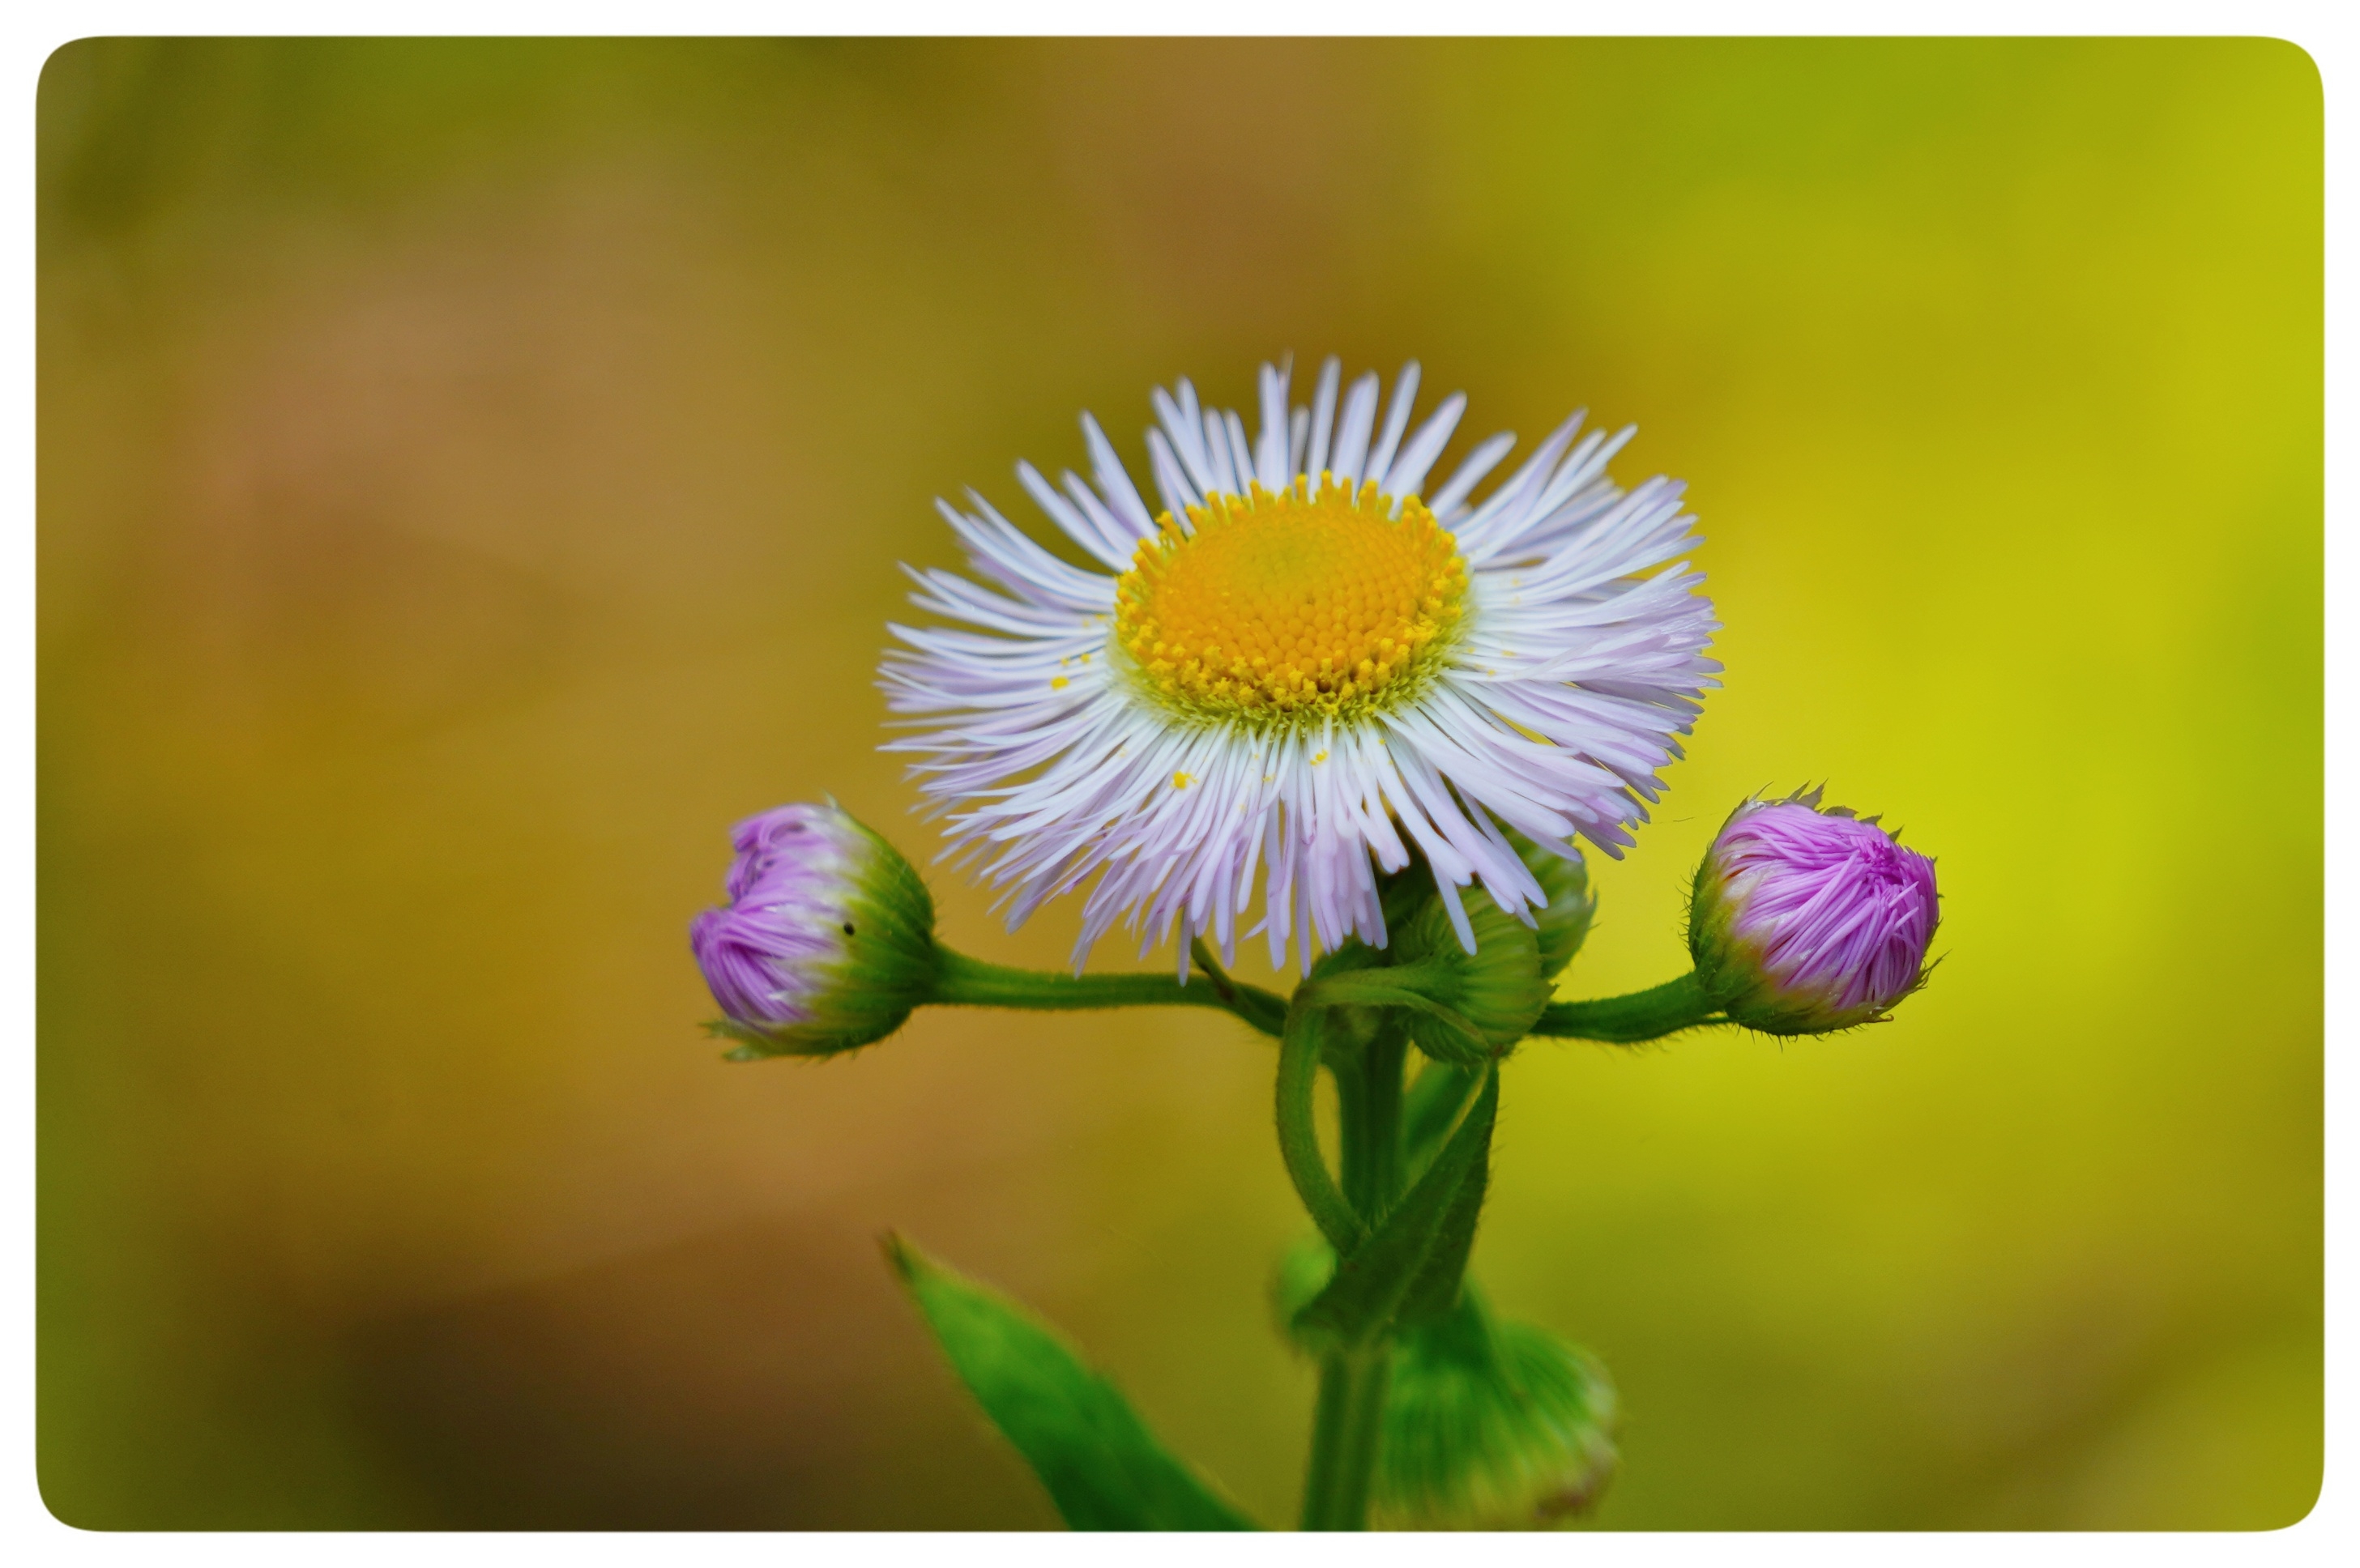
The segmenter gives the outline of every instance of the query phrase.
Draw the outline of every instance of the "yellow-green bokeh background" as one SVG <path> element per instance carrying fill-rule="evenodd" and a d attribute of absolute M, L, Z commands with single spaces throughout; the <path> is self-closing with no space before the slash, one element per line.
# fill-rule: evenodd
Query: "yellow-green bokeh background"
<path fill-rule="evenodd" d="M 829 1066 L 721 1064 L 683 940 L 743 813 L 827 789 L 915 852 L 932 846 L 881 738 L 872 665 L 912 563 L 954 561 L 929 500 L 971 484 L 1015 511 L 1014 459 L 1076 464 L 1086 406 L 1135 454 L 1150 385 L 1183 375 L 1239 403 L 1262 356 L 1329 353 L 1471 393 L 1466 433 L 1541 432 L 1577 403 L 1642 430 L 1616 472 L 1689 480 L 1728 671 L 1636 852 L 1598 871 L 1605 909 L 1569 990 L 1622 991 L 1673 973 L 1683 874 L 1741 793 L 1821 779 L 1941 858 L 1944 966 L 1890 1026 L 1814 1041 L 1703 1034 L 1647 1052 L 1539 1041 L 1510 1067 L 1494 1200 L 1477 1260 L 1501 1304 L 1597 1348 L 1624 1388 L 1626 1465 L 1597 1527 L 2272 1527 L 2316 1494 L 2322 1428 L 2321 85 L 2301 51 L 2270 40 L 1427 43 L 121 42 L 63 49 L 40 86 L 40 1484 L 78 1526 L 1042 1526 L 1051 1514 L 953 1387 L 873 1251 L 888 1225 L 1040 1305 L 1114 1372 L 1165 1435 L 1273 1521 L 1292 1511 L 1311 1385 L 1264 1325 L 1264 1271 L 1300 1225 L 1268 1133 L 1269 1049 L 1218 1017 L 923 1015 L 889 1045 Z M 948 936 L 987 957 L 1054 964 L 1070 910 L 1010 937 L 970 888 L 937 877 Z"/>

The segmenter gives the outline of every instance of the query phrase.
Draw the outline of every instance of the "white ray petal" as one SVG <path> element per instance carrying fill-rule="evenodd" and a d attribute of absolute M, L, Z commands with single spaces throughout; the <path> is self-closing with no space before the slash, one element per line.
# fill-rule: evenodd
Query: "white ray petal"
<path fill-rule="evenodd" d="M 1427 503 L 1430 509 L 1446 526 L 1450 525 L 1466 496 L 1513 447 L 1516 440 L 1511 432 L 1500 432 L 1487 439 L 1470 452 L 1440 491 Z"/>
<path fill-rule="evenodd" d="M 1328 468 L 1333 424 L 1341 365 L 1339 358 L 1331 355 L 1323 364 L 1311 412 L 1310 443 L 1303 472 L 1317 482 L 1318 475 Z"/>
<path fill-rule="evenodd" d="M 1454 393 L 1422 424 L 1380 483 L 1382 491 L 1395 495 L 1417 495 L 1429 470 L 1448 442 L 1467 406 L 1464 393 Z"/>
<path fill-rule="evenodd" d="M 1328 465 L 1338 480 L 1349 485 L 1359 485 L 1378 404 L 1380 383 L 1375 372 L 1369 372 L 1355 380 L 1346 397 L 1339 423 L 1335 452 Z"/>
<path fill-rule="evenodd" d="M 1420 365 L 1416 360 L 1406 363 L 1397 378 L 1395 391 L 1389 406 L 1382 435 L 1363 464 L 1363 477 L 1381 483 L 1389 471 L 1413 408 L 1420 377 Z"/>

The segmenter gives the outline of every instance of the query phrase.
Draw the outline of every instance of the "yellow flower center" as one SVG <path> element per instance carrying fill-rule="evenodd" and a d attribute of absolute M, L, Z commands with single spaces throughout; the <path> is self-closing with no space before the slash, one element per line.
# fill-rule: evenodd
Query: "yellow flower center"
<path fill-rule="evenodd" d="M 1207 506 L 1187 508 L 1193 534 L 1164 514 L 1157 535 L 1140 543 L 1132 569 L 1118 582 L 1114 638 L 1152 691 L 1185 711 L 1209 718 L 1246 718 L 1278 724 L 1330 713 L 1345 719 L 1411 696 L 1430 673 L 1462 615 L 1469 572 L 1454 541 L 1416 497 L 1404 497 L 1398 517 L 1372 483 L 1353 490 L 1323 474 L 1316 495 L 1304 477 L 1275 495 L 1252 484 L 1245 499 L 1216 495 Z"/>

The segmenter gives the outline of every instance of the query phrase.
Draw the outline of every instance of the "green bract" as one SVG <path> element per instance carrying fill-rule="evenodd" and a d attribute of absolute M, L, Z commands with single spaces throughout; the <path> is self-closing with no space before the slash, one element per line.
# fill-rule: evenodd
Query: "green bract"
<path fill-rule="evenodd" d="M 1429 894 L 1393 935 L 1391 978 L 1473 1028 L 1480 1043 L 1451 1019 L 1426 1010 L 1404 1010 L 1404 1018 L 1411 1040 L 1430 1057 L 1467 1066 L 1505 1055 L 1529 1032 L 1552 996 L 1534 931 L 1499 909 L 1487 894 L 1470 888 L 1461 897 L 1478 947 L 1470 955 L 1462 945 L 1438 895 Z"/>
<path fill-rule="evenodd" d="M 1618 1468 L 1619 1395 L 1608 1372 L 1589 1352 L 1530 1324 L 1494 1317 L 1476 1282 L 1467 1279 L 1447 1317 L 1404 1331 L 1392 1350 L 1373 1500 L 1376 1522 L 1383 1529 L 1498 1530 L 1543 1528 L 1567 1523 L 1593 1505 Z M 1288 1248 L 1273 1280 L 1273 1302 L 1279 1327 L 1299 1349 L 1314 1349 L 1295 1323 L 1302 1312 L 1328 1284 L 1337 1267 L 1334 1251 L 1315 1235 Z"/>
<path fill-rule="evenodd" d="M 1538 913 L 1536 938 L 1542 975 L 1552 981 L 1562 973 L 1582 946 L 1595 913 L 1597 899 L 1587 880 L 1586 865 L 1576 851 L 1571 859 L 1551 853 L 1513 829 L 1507 829 L 1506 838 L 1549 898 L 1546 908 Z"/>
<path fill-rule="evenodd" d="M 831 1053 L 872 1043 L 898 1030 L 914 1008 L 931 998 L 939 958 L 934 937 L 935 915 L 931 895 L 918 871 L 883 838 L 858 822 L 854 824 L 876 851 L 846 905 L 848 926 L 844 954 L 835 971 L 835 984 L 821 996 L 804 1036 L 818 1053 Z"/>
<path fill-rule="evenodd" d="M 1473 1281 L 1467 1282 L 1450 1316 L 1404 1334 L 1394 1351 L 1373 1500 L 1379 1528 L 1445 1530 L 1533 1529 L 1566 1522 L 1593 1504 L 1620 1463 L 1613 1439 L 1620 1401 L 1606 1370 L 1587 1352 L 1534 1326 L 1492 1317 Z"/>

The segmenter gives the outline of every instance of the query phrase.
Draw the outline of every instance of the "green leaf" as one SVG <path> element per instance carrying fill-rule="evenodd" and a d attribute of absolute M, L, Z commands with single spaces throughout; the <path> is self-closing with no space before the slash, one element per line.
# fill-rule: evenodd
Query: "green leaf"
<path fill-rule="evenodd" d="M 934 1261 L 896 1235 L 885 1239 L 886 1256 L 920 1308 L 959 1376 L 998 1428 L 1031 1464 L 1068 1527 L 1082 1530 L 1244 1530 L 1258 1528 L 1159 1443 L 1110 1383 L 1086 1366 L 1064 1337 L 1022 1306 Z"/>
<path fill-rule="evenodd" d="M 1339 1262 L 1333 1279 L 1298 1316 L 1296 1325 L 1306 1335 L 1350 1349 L 1374 1343 L 1403 1323 L 1425 1321 L 1448 1312 L 1455 1300 L 1471 1247 L 1488 1179 L 1488 1154 L 1497 1108 L 1498 1078 L 1495 1067 L 1488 1071 L 1481 1093 L 1463 1121 L 1404 1200 L 1349 1256 Z"/>
<path fill-rule="evenodd" d="M 1420 1171 L 1466 1105 L 1478 1083 L 1480 1071 L 1428 1060 L 1405 1094 L 1403 1114 L 1403 1137 L 1404 1167 L 1413 1173 Z"/>
<path fill-rule="evenodd" d="M 1458 1299 L 1487 1192 L 1489 1143 L 1496 1109 L 1498 1075 L 1494 1069 L 1469 1121 L 1480 1121 L 1480 1143 L 1444 1213 L 1422 1267 L 1413 1278 L 1394 1318 L 1402 1325 L 1429 1323 L 1448 1314 Z"/>

